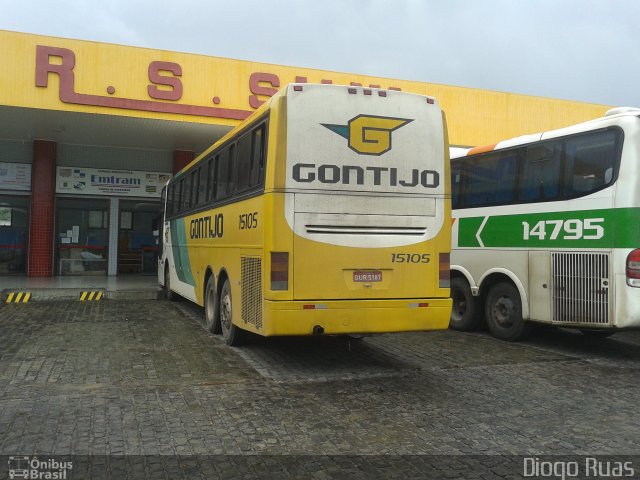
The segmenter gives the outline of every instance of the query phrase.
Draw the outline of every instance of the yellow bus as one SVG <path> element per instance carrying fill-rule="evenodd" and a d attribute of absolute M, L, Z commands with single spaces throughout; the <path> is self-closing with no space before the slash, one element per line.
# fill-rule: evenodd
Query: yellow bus
<path fill-rule="evenodd" d="M 174 176 L 164 190 L 163 248 L 159 261 L 159 281 L 171 300 L 177 294 L 203 307 L 207 329 L 222 334 L 228 345 L 240 345 L 249 331 L 264 336 L 359 334 L 447 329 L 450 317 L 449 262 L 451 243 L 450 180 L 445 117 L 436 101 L 430 97 L 383 89 L 331 85 L 291 84 L 280 91 L 247 119 Z"/>

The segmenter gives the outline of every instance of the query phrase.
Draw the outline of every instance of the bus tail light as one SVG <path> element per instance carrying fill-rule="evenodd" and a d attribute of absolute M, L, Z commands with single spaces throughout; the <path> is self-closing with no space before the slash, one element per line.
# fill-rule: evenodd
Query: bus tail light
<path fill-rule="evenodd" d="M 439 288 L 450 288 L 450 253 L 439 253 Z"/>
<path fill-rule="evenodd" d="M 271 290 L 288 290 L 289 252 L 271 252 Z"/>
<path fill-rule="evenodd" d="M 640 249 L 636 249 L 628 254 L 626 265 L 626 277 L 627 285 L 634 287 L 640 287 Z"/>

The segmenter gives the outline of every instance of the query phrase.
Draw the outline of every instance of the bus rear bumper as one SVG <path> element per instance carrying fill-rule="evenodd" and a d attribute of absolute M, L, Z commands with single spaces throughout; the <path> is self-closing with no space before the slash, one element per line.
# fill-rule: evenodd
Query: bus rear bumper
<path fill-rule="evenodd" d="M 263 301 L 263 329 L 261 333 L 266 336 L 310 335 L 315 333 L 332 334 L 357 334 L 438 330 L 448 329 L 452 303 L 451 299 L 436 298 L 438 299 L 367 300 L 299 301 Z"/>

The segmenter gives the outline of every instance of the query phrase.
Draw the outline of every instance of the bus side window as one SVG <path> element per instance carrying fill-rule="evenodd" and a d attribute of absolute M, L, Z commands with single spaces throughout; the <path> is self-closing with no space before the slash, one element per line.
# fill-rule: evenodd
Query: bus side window
<path fill-rule="evenodd" d="M 193 177 L 190 172 L 184 176 L 184 184 L 182 187 L 182 209 L 188 211 L 191 206 L 191 196 L 192 186 L 191 181 Z"/>
<path fill-rule="evenodd" d="M 191 182 L 192 178 L 190 174 L 186 174 L 181 182 L 182 197 L 181 206 L 181 211 L 189 210 L 190 206 L 191 190 L 192 189 Z"/>
<path fill-rule="evenodd" d="M 208 187 L 207 202 L 210 203 L 216 198 L 216 178 L 217 166 L 219 159 L 219 155 L 215 155 L 217 156 L 211 158 L 208 163 L 209 164 Z"/>
<path fill-rule="evenodd" d="M 252 134 L 250 133 L 240 138 L 237 144 L 237 158 L 236 165 L 237 169 L 236 188 L 237 193 L 247 190 L 249 188 L 251 164 L 251 152 Z"/>
<path fill-rule="evenodd" d="M 174 213 L 177 214 L 181 213 L 183 209 L 183 204 L 182 199 L 184 188 L 184 176 L 180 181 L 177 189 L 175 194 L 174 201 L 175 208 Z"/>
<path fill-rule="evenodd" d="M 217 164 L 216 200 L 228 197 L 233 190 L 233 167 L 232 162 L 234 150 L 234 146 L 232 145 L 220 153 Z"/>
<path fill-rule="evenodd" d="M 236 158 L 236 145 L 232 144 L 229 148 L 228 164 L 229 166 L 228 179 L 227 192 L 227 196 L 230 196 L 234 192 L 235 184 L 235 178 L 237 165 Z"/>
<path fill-rule="evenodd" d="M 461 205 L 461 199 L 462 177 L 462 163 L 456 162 L 451 164 L 451 173 L 452 179 L 451 183 L 452 189 L 452 208 L 459 208 Z"/>
<path fill-rule="evenodd" d="M 263 176 L 264 164 L 264 133 L 265 127 L 264 124 L 254 130 L 252 138 L 251 168 L 249 182 L 250 187 L 258 186 Z"/>
<path fill-rule="evenodd" d="M 595 132 L 573 139 L 567 140 L 565 149 L 566 155 L 565 178 L 565 196 L 572 197 L 585 195 L 603 188 L 613 180 L 613 171 L 617 159 L 616 132 L 612 130 Z"/>
<path fill-rule="evenodd" d="M 519 183 L 519 200 L 525 202 L 540 202 L 552 200 L 557 198 L 559 194 L 560 175 L 561 167 L 561 143 L 556 141 L 525 148 Z"/>
<path fill-rule="evenodd" d="M 191 178 L 191 187 L 190 206 L 194 208 L 197 204 L 199 187 L 198 183 L 199 179 L 199 173 L 198 173 L 200 169 L 196 169 L 190 173 Z"/>
<path fill-rule="evenodd" d="M 168 188 L 167 195 L 167 203 L 166 201 L 167 209 L 167 216 L 169 216 L 173 215 L 174 211 L 173 199 L 175 188 L 175 184 L 171 184 Z"/>
<path fill-rule="evenodd" d="M 514 200 L 517 169 L 517 154 L 513 151 L 497 152 L 481 156 L 468 162 L 466 166 L 467 182 L 464 200 L 464 207 L 477 207 L 494 204 L 509 203 Z"/>
<path fill-rule="evenodd" d="M 198 170 L 198 184 L 197 205 L 204 205 L 207 201 L 207 184 L 209 163 L 207 160 Z"/>

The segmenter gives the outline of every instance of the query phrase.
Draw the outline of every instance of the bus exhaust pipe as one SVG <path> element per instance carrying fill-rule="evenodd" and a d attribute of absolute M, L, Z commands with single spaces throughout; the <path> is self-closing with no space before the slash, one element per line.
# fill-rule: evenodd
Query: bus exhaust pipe
<path fill-rule="evenodd" d="M 320 335 L 324 334 L 324 329 L 322 326 L 318 325 L 317 325 L 313 327 L 313 331 L 312 331 L 314 335 Z"/>

